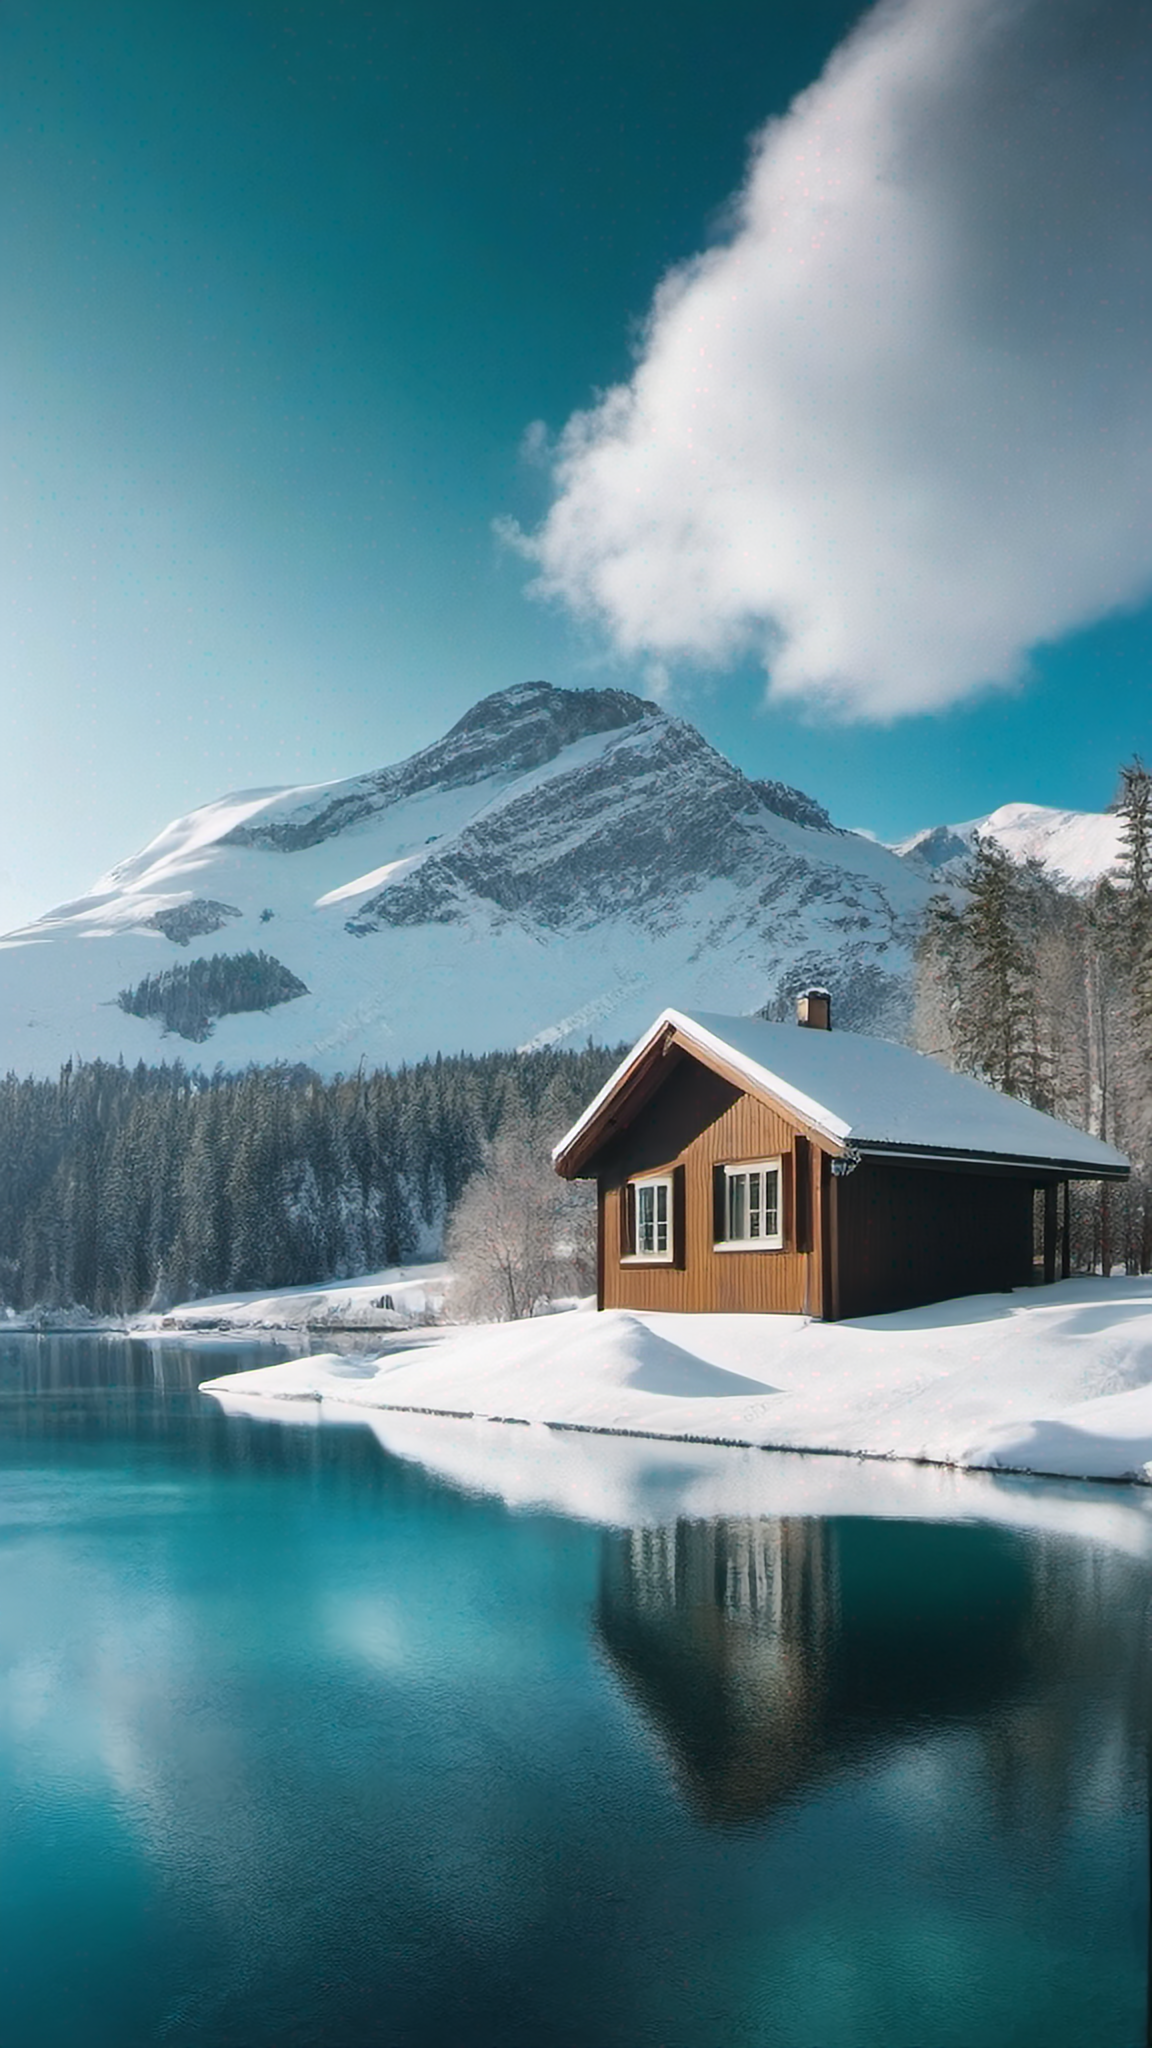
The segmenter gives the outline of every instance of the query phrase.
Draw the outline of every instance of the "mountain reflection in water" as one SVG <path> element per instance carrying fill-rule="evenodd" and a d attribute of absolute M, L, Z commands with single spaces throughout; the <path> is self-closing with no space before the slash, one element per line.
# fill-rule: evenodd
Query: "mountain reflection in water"
<path fill-rule="evenodd" d="M 597 1636 L 609 1661 L 661 1744 L 684 1796 L 699 1819 L 717 1824 L 749 1823 L 809 1794 L 822 1780 L 856 1770 L 943 1726 L 972 1731 L 980 1745 L 984 1775 L 1000 1812 L 1028 1809 L 1058 1829 L 1073 1785 L 1105 1761 L 1143 1750 L 1147 1672 L 1144 1631 L 1125 1619 L 1143 1607 L 1141 1574 L 1130 1558 L 1023 1544 L 1001 1529 L 841 1520 L 732 1518 L 606 1533 L 596 1617 Z"/>

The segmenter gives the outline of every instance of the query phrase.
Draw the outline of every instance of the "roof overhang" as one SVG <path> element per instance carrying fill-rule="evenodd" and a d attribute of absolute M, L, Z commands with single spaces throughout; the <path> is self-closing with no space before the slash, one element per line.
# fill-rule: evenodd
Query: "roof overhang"
<path fill-rule="evenodd" d="M 872 1143 L 862 1139 L 851 1141 L 861 1159 L 886 1163 L 946 1167 L 961 1170 L 1010 1173 L 1054 1180 L 1123 1181 L 1130 1177 L 1130 1167 L 1127 1163 L 1114 1165 L 1019 1154 L 972 1152 L 957 1148 L 904 1146 L 895 1144 Z"/>

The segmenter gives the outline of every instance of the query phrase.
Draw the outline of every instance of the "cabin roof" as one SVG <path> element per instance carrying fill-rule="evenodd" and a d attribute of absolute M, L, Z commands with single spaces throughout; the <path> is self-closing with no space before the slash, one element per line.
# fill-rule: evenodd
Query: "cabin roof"
<path fill-rule="evenodd" d="M 556 1169 L 569 1177 L 580 1174 L 597 1151 L 631 1119 L 638 1083 L 673 1044 L 734 1079 L 749 1092 L 786 1107 L 834 1154 L 851 1148 L 868 1154 L 1038 1168 L 1084 1178 L 1124 1178 L 1129 1164 L 1117 1149 L 906 1046 L 864 1035 L 669 1008 L 662 1012 L 554 1150 Z"/>

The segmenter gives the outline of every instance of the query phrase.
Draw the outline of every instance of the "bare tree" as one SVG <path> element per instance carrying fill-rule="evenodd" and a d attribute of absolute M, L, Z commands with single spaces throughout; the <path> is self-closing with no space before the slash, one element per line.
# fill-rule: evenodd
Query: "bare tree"
<path fill-rule="evenodd" d="M 545 1108 L 534 1115 L 522 1109 L 511 1112 L 486 1147 L 483 1166 L 468 1182 L 448 1221 L 444 1247 L 454 1275 L 451 1312 L 463 1321 L 506 1321 L 532 1316 L 558 1296 L 586 1293 L 595 1281 L 595 1202 L 590 1187 L 561 1181 L 551 1165 L 551 1145 L 559 1134 Z"/>

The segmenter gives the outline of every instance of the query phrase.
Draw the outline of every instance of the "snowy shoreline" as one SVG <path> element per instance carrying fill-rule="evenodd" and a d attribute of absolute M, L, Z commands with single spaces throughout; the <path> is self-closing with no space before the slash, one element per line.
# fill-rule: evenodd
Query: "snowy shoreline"
<path fill-rule="evenodd" d="M 788 1317 L 573 1312 L 522 1323 L 422 1330 L 373 1361 L 321 1355 L 204 1381 L 202 1391 L 257 1413 L 309 1402 L 320 1419 L 384 1414 L 546 1426 L 551 1431 L 950 1467 L 1023 1475 L 1152 1485 L 1152 1279 L 1080 1278 L 1016 1293 L 968 1297 L 892 1315 L 827 1325 Z"/>
<path fill-rule="evenodd" d="M 392 1267 L 349 1279 L 280 1289 L 215 1295 L 176 1305 L 165 1313 L 134 1317 L 130 1326 L 133 1334 L 212 1334 L 258 1332 L 263 1334 L 325 1331 L 386 1334 L 403 1331 L 440 1312 L 449 1282 L 448 1267 L 442 1262 Z"/>
<path fill-rule="evenodd" d="M 389 1268 L 351 1278 L 274 1290 L 267 1289 L 206 1296 L 173 1306 L 167 1311 L 148 1311 L 126 1316 L 98 1316 L 82 1306 L 1 1312 L 0 1330 L 7 1333 L 116 1335 L 148 1338 L 186 1335 L 223 1336 L 247 1333 L 270 1337 L 307 1333 L 360 1334 L 382 1337 L 406 1331 L 440 1315 L 449 1281 L 449 1269 L 443 1261 Z"/>

